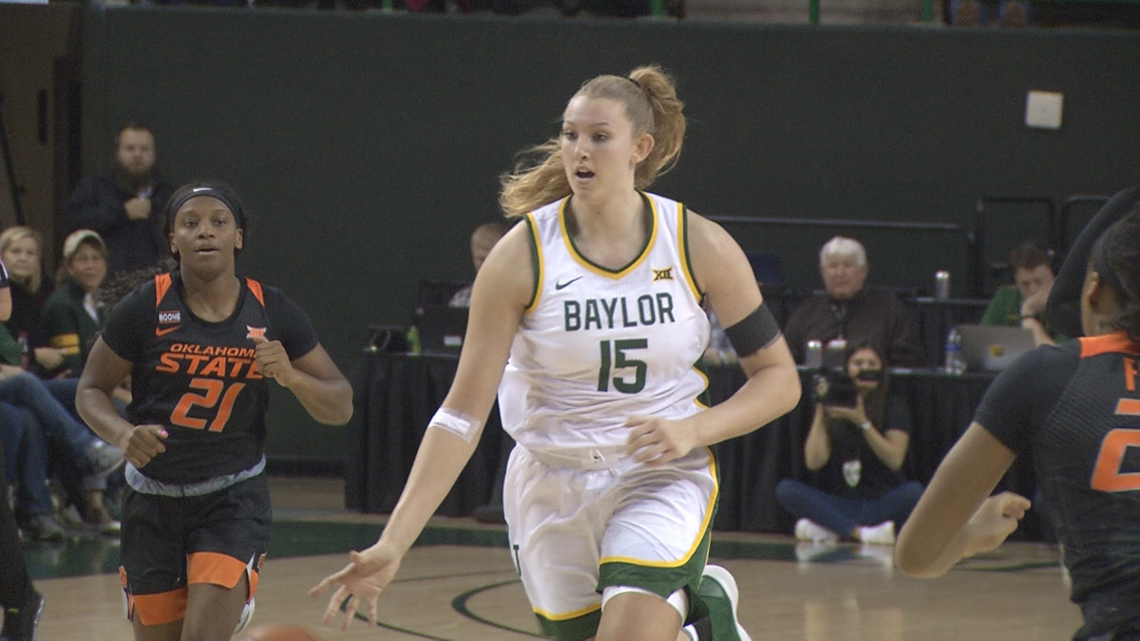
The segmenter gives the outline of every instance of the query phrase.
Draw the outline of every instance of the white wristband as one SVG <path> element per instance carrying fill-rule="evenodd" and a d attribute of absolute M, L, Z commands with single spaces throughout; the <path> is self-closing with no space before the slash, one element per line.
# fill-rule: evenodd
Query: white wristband
<path fill-rule="evenodd" d="M 871 430 L 873 426 L 871 421 L 867 420 L 859 424 L 859 428 L 863 431 L 867 431 Z"/>
<path fill-rule="evenodd" d="M 458 436 L 469 443 L 482 426 L 482 422 L 477 420 L 470 416 L 441 407 L 433 416 L 429 423 L 429 428 L 435 426 L 450 432 Z"/>

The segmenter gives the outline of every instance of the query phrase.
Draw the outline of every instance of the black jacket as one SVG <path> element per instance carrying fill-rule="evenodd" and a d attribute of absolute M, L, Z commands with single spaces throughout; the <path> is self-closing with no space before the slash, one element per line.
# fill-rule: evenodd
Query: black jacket
<path fill-rule="evenodd" d="M 783 331 L 789 347 L 797 362 L 803 363 L 805 354 L 805 343 L 810 340 L 818 340 L 825 344 L 832 339 L 842 336 L 852 345 L 862 342 L 871 342 L 892 367 L 921 367 L 923 363 L 923 349 L 919 335 L 918 315 L 902 303 L 893 292 L 867 286 L 850 300 L 836 301 L 821 293 L 806 300 L 796 309 L 786 323 Z"/>
<path fill-rule="evenodd" d="M 151 215 L 145 220 L 131 221 L 123 205 L 137 195 L 121 191 L 112 175 L 96 177 L 86 177 L 81 180 L 68 202 L 67 212 L 68 222 L 72 230 L 84 228 L 94 230 L 100 234 L 107 246 L 109 274 L 136 269 L 152 265 L 160 258 L 169 255 L 169 245 L 162 236 L 162 218 L 163 210 L 174 189 L 157 175 L 151 195 L 152 208 Z"/>

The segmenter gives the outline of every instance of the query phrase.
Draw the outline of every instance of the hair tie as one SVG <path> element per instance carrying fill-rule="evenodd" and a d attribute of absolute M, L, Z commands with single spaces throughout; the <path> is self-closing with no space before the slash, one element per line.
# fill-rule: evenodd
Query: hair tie
<path fill-rule="evenodd" d="M 632 83 L 640 90 L 645 90 L 642 86 L 638 81 L 631 77 L 626 77 L 627 81 L 628 80 Z"/>

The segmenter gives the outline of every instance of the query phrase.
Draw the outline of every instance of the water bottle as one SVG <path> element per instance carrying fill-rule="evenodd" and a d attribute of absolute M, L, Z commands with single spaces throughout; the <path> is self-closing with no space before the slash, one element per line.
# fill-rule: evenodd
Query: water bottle
<path fill-rule="evenodd" d="M 936 271 L 935 278 L 935 282 L 934 295 L 937 300 L 944 301 L 950 299 L 950 273 L 944 270 Z"/>
<path fill-rule="evenodd" d="M 28 370 L 31 365 L 32 357 L 32 352 L 27 334 L 22 332 L 18 336 L 18 343 L 21 361 L 21 369 Z"/>
<path fill-rule="evenodd" d="M 421 354 L 421 343 L 418 328 L 414 325 L 407 331 L 407 349 L 409 354 Z"/>
<path fill-rule="evenodd" d="M 962 374 L 965 370 L 965 365 L 961 351 L 961 337 L 957 327 L 953 327 L 950 331 L 947 337 L 945 347 L 945 357 L 944 368 L 947 373 L 956 374 Z"/>
<path fill-rule="evenodd" d="M 818 340 L 809 340 L 806 344 L 804 365 L 809 368 L 818 369 L 823 366 L 823 349 L 822 342 Z"/>

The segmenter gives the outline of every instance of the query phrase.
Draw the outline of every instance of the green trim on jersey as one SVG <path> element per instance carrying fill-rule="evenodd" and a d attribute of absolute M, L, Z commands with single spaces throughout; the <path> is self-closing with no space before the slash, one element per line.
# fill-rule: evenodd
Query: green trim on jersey
<path fill-rule="evenodd" d="M 591 612 L 569 618 L 555 620 L 536 613 L 543 634 L 559 641 L 579 641 L 595 636 L 599 627 L 601 616 L 601 607 L 599 603 Z"/>
<path fill-rule="evenodd" d="M 530 233 L 530 246 L 532 258 L 534 262 L 534 290 L 531 298 L 525 308 L 525 312 L 533 311 L 538 305 L 541 293 L 543 280 L 543 265 L 541 244 L 538 238 L 537 224 L 534 219 L 533 212 L 526 214 L 525 219 L 527 225 Z"/>
<path fill-rule="evenodd" d="M 687 209 L 683 203 L 677 202 L 680 220 L 678 227 L 679 245 L 682 252 L 682 262 L 686 275 L 693 290 L 697 297 L 698 302 L 703 303 L 704 299 L 704 293 L 700 288 L 696 279 L 692 264 L 691 255 L 689 244 Z"/>
<path fill-rule="evenodd" d="M 703 355 L 691 366 L 700 373 L 704 377 L 705 383 L 705 388 L 694 400 L 695 403 L 702 405 L 705 410 L 712 406 L 709 388 L 709 378 L 706 364 L 704 362 Z M 718 474 L 719 476 L 719 467 Z"/>
<path fill-rule="evenodd" d="M 567 211 L 571 197 L 566 198 L 559 207 L 559 225 L 565 242 L 572 257 L 584 266 L 600 275 L 616 278 L 621 278 L 631 271 L 647 258 L 655 242 L 659 228 L 658 213 L 656 205 L 646 193 L 638 191 L 645 204 L 650 208 L 651 226 L 644 245 L 635 258 L 621 268 L 615 270 L 604 267 L 595 263 L 585 256 L 578 250 L 567 225 Z"/>

